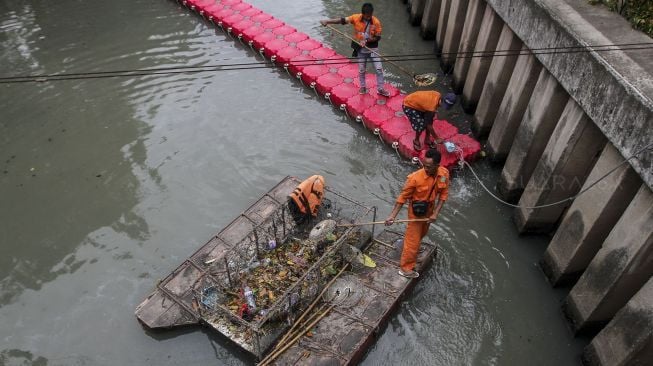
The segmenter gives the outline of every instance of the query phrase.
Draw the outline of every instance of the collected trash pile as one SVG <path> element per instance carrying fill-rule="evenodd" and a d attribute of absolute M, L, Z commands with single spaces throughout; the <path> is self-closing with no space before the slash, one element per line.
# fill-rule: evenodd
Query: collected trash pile
<path fill-rule="evenodd" d="M 336 223 L 332 220 L 325 220 L 317 225 L 306 238 L 291 237 L 284 243 L 278 243 L 274 240 L 270 240 L 265 245 L 258 258 L 254 257 L 240 276 L 241 286 L 226 291 L 227 295 L 222 304 L 243 319 L 249 321 L 262 319 L 277 300 L 281 296 L 304 275 L 307 271 L 336 241 L 345 229 L 336 230 Z M 294 307 L 302 295 L 306 297 L 312 298 L 317 294 L 319 289 L 317 281 L 304 281 L 299 291 L 291 293 L 289 302 L 283 305 L 281 315 L 288 313 L 289 307 Z M 341 256 L 335 255 L 331 260 L 325 263 L 319 270 L 323 279 L 327 279 L 337 273 L 337 268 L 341 267 Z M 353 241 L 358 240 L 359 235 L 352 235 L 347 239 Z"/>

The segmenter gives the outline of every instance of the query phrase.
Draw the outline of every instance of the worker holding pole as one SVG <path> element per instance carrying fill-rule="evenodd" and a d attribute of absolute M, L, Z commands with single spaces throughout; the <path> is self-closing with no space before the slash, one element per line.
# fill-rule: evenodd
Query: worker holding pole
<path fill-rule="evenodd" d="M 422 238 L 427 234 L 430 224 L 436 220 L 444 203 L 448 199 L 449 172 L 446 168 L 440 165 L 441 155 L 436 149 L 428 149 L 422 163 L 423 167 L 407 177 L 403 188 L 397 199 L 392 211 L 385 222 L 386 227 L 393 224 L 397 215 L 405 203 L 409 201 L 408 216 L 410 221 L 407 225 L 403 241 L 403 249 L 401 254 L 399 275 L 409 278 L 416 278 L 420 275 L 415 271 L 416 261 Z M 426 218 L 426 221 L 411 221 Z"/>
<path fill-rule="evenodd" d="M 324 26 L 331 24 L 352 24 L 354 33 L 351 46 L 354 50 L 353 57 L 358 57 L 359 69 L 360 94 L 366 94 L 367 90 L 365 77 L 367 61 L 371 60 L 374 65 L 377 81 L 377 94 L 387 97 L 391 95 L 384 87 L 384 75 L 381 60 L 378 53 L 378 43 L 381 39 L 382 25 L 378 18 L 373 16 L 373 5 L 370 3 L 364 3 L 360 14 L 354 14 L 350 16 L 334 19 L 321 20 L 320 23 Z"/>

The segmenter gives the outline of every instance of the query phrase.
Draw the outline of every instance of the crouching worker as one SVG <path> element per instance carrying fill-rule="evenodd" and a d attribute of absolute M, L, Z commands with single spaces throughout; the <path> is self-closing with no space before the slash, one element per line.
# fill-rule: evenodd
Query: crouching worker
<path fill-rule="evenodd" d="M 430 148 L 434 148 L 436 143 L 441 143 L 442 139 L 438 137 L 433 127 L 433 123 L 437 116 L 437 108 L 443 103 L 445 110 L 450 108 L 456 103 L 456 95 L 453 93 L 447 93 L 442 101 L 440 92 L 434 91 L 417 91 L 406 96 L 403 101 L 403 111 L 410 123 L 412 128 L 415 132 L 415 138 L 413 141 L 413 147 L 415 151 L 420 151 L 423 147 L 420 140 L 422 132 L 426 130 L 425 142 Z"/>
<path fill-rule="evenodd" d="M 392 225 L 403 204 L 409 201 L 408 219 L 421 219 L 425 221 L 414 221 L 407 224 L 403 242 L 403 248 L 400 261 L 399 275 L 409 278 L 416 278 L 420 275 L 415 271 L 416 262 L 422 238 L 427 234 L 430 224 L 436 220 L 444 203 L 448 199 L 449 171 L 445 168 L 439 165 L 441 157 L 439 151 L 430 148 L 426 153 L 423 163 L 423 168 L 409 175 L 389 217 L 385 221 L 386 226 Z"/>
<path fill-rule="evenodd" d="M 299 223 L 303 222 L 307 218 L 312 217 L 316 217 L 324 195 L 324 178 L 320 175 L 313 175 L 302 182 L 293 190 L 289 196 L 288 204 L 291 213 L 296 222 Z"/>

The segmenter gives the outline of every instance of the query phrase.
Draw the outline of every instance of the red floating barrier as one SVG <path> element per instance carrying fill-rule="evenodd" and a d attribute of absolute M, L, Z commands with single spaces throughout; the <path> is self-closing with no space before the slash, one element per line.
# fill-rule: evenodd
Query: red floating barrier
<path fill-rule="evenodd" d="M 233 27 L 234 24 L 239 22 L 243 20 L 245 18 L 239 13 L 232 13 L 232 14 L 222 19 L 223 26 L 224 28 Z M 241 33 L 239 32 L 245 29 L 245 28 L 244 28 L 233 33 Z"/>
<path fill-rule="evenodd" d="M 335 106 L 340 107 L 341 104 L 345 104 L 348 99 L 353 96 L 358 94 L 358 87 L 351 83 L 344 82 L 332 88 L 331 92 L 330 99 Z"/>
<path fill-rule="evenodd" d="M 259 25 L 268 20 L 272 19 L 272 16 L 266 13 L 263 13 L 262 11 L 262 13 L 252 16 L 251 19 L 257 25 Z"/>
<path fill-rule="evenodd" d="M 454 143 L 458 148 L 462 149 L 462 154 L 465 161 L 472 161 L 476 159 L 477 155 L 481 150 L 481 146 L 479 142 L 475 140 L 471 137 L 467 135 L 462 134 L 458 134 L 446 140 Z"/>
<path fill-rule="evenodd" d="M 242 20 L 232 25 L 233 30 L 232 32 L 242 38 L 244 42 L 249 42 L 251 39 L 245 36 L 243 32 L 247 29 L 254 25 L 254 23 L 250 20 L 252 19 L 245 19 L 243 18 Z"/>
<path fill-rule="evenodd" d="M 196 6 L 200 11 L 204 11 L 206 14 L 213 15 L 213 13 L 218 11 L 224 8 L 224 7 L 225 6 L 220 3 L 215 3 L 215 1 L 207 0 L 209 1 L 203 1 L 197 2 Z"/>
<path fill-rule="evenodd" d="M 250 4 L 244 2 L 240 2 L 231 6 L 231 10 L 232 9 L 235 11 L 233 12 L 239 13 L 248 9 L 252 7 Z"/>
<path fill-rule="evenodd" d="M 450 138 L 458 134 L 458 128 L 457 128 L 448 122 L 444 120 L 435 120 L 433 123 L 434 132 L 435 131 L 439 138 L 441 138 L 445 140 Z"/>
<path fill-rule="evenodd" d="M 316 78 L 316 88 L 320 94 L 324 95 L 331 92 L 332 88 L 338 85 L 343 83 L 344 78 L 340 75 L 336 73 L 332 72 L 328 72 Z"/>
<path fill-rule="evenodd" d="M 224 19 L 234 14 L 234 12 L 231 8 L 227 7 L 223 7 L 222 9 L 214 13 L 215 19 L 216 17 L 215 22 L 218 23 L 223 24 L 223 27 L 227 27 L 224 24 Z"/>
<path fill-rule="evenodd" d="M 336 53 L 333 49 L 326 47 L 322 46 L 310 51 L 310 55 L 317 59 L 327 59 L 332 56 L 336 55 Z"/>
<path fill-rule="evenodd" d="M 308 86 L 313 82 L 315 82 L 318 77 L 325 74 L 329 72 L 329 68 L 325 65 L 323 61 L 318 60 L 315 64 L 304 67 L 301 78 Z"/>
<path fill-rule="evenodd" d="M 414 157 L 419 157 L 421 161 L 424 156 L 425 148 L 426 144 L 424 140 L 425 140 L 425 133 L 422 134 L 420 138 L 421 146 L 424 148 L 420 151 L 415 151 L 413 147 L 413 141 L 415 138 L 415 134 L 411 128 L 412 133 L 407 133 L 400 137 L 398 144 L 397 148 L 400 154 L 406 158 L 411 159 Z M 408 123 L 408 121 L 405 122 Z"/>
<path fill-rule="evenodd" d="M 292 46 L 286 42 L 287 46 L 283 48 L 276 53 L 276 61 L 282 64 L 290 63 L 291 60 L 295 57 L 299 55 L 301 55 L 301 51 L 296 48 L 295 46 Z"/>
<path fill-rule="evenodd" d="M 315 40 L 309 38 L 307 39 L 297 43 L 297 48 L 298 48 L 303 51 L 311 51 L 317 48 L 322 46 L 323 45 L 319 42 Z"/>
<path fill-rule="evenodd" d="M 355 118 L 359 116 L 363 116 L 365 110 L 376 104 L 376 97 L 371 95 L 369 94 L 358 94 L 351 97 L 346 101 L 348 111 L 351 116 Z"/>
<path fill-rule="evenodd" d="M 284 39 L 276 38 L 272 40 L 263 45 L 262 48 L 264 48 L 264 53 L 266 57 L 270 58 L 274 55 L 275 55 L 282 49 L 288 47 L 288 41 L 287 43 Z"/>
<path fill-rule="evenodd" d="M 296 44 L 309 38 L 307 34 L 300 32 L 295 32 L 284 36 L 285 40 L 292 44 Z"/>
<path fill-rule="evenodd" d="M 229 6 L 231 7 L 240 3 L 242 3 L 242 0 L 222 0 L 221 3 L 224 6 Z"/>
<path fill-rule="evenodd" d="M 272 29 L 280 27 L 284 25 L 285 23 L 276 19 L 272 18 L 261 23 L 261 26 L 264 28 L 268 29 Z"/>
<path fill-rule="evenodd" d="M 297 72 L 301 72 L 306 67 L 314 64 L 315 59 L 309 55 L 305 54 L 299 54 L 296 56 L 291 58 L 289 62 L 289 70 L 292 75 L 296 75 Z M 297 47 L 292 47 L 295 49 Z"/>
<path fill-rule="evenodd" d="M 276 39 L 276 36 L 271 32 L 266 32 L 266 29 L 259 26 L 253 26 L 243 31 L 243 38 L 250 42 L 251 39 L 254 49 L 258 50 L 263 47 L 269 42 Z"/>
<path fill-rule="evenodd" d="M 274 28 L 273 32 L 275 35 L 282 36 L 288 35 L 296 32 L 297 31 L 295 28 L 288 25 L 282 25 L 282 26 L 275 28 Z"/>
<path fill-rule="evenodd" d="M 407 120 L 403 117 L 396 117 L 396 116 L 389 119 L 381 126 L 380 131 L 381 136 L 384 141 L 388 143 L 399 142 L 401 137 L 409 133 L 415 134 Z"/>
<path fill-rule="evenodd" d="M 338 73 L 344 77 L 345 78 L 349 78 L 353 81 L 358 79 L 358 75 L 359 73 L 358 69 L 358 65 L 353 63 L 347 63 L 349 64 L 345 64 L 339 68 Z"/>
<path fill-rule="evenodd" d="M 363 113 L 363 117 L 366 125 L 370 130 L 375 130 L 373 129 L 379 128 L 388 120 L 395 116 L 395 112 L 386 106 L 385 103 L 379 104 L 379 102 L 383 100 L 377 100 L 376 104 L 372 106 Z"/>
<path fill-rule="evenodd" d="M 397 112 L 402 112 L 402 116 L 403 114 L 403 100 L 405 96 L 404 94 L 400 94 L 387 99 L 386 105 L 391 109 Z"/>
<path fill-rule="evenodd" d="M 250 8 L 240 12 L 241 15 L 247 19 L 249 19 L 253 16 L 261 13 L 263 12 L 259 9 L 252 6 Z"/>

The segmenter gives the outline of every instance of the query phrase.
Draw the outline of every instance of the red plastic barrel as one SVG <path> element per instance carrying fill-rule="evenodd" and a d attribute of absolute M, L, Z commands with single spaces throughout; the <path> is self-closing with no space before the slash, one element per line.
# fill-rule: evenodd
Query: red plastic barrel
<path fill-rule="evenodd" d="M 333 104 L 338 107 L 342 104 L 345 104 L 348 99 L 353 96 L 358 94 L 358 87 L 351 83 L 344 82 L 332 88 L 331 93 L 330 99 Z"/>

